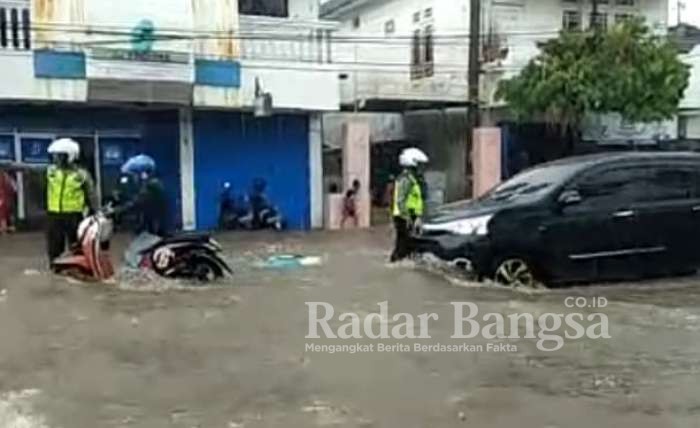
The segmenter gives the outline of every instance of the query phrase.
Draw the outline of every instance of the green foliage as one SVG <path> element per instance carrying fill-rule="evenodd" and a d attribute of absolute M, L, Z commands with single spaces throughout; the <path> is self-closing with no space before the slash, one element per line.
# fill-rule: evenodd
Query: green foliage
<path fill-rule="evenodd" d="M 653 35 L 641 20 L 631 20 L 606 32 L 562 32 L 558 38 L 546 42 L 537 56 L 516 77 L 501 82 L 496 96 L 505 100 L 519 119 L 525 119 L 543 115 L 548 122 L 566 127 L 579 127 L 585 115 L 591 113 L 620 113 L 627 121 L 646 122 L 668 119 L 676 113 L 678 105 L 688 84 L 689 67 L 680 61 L 675 47 L 663 38 Z"/>

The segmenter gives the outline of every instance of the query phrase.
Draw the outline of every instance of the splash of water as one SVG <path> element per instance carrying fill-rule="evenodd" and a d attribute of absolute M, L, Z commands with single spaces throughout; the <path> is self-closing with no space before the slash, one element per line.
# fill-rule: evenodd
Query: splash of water
<path fill-rule="evenodd" d="M 49 428 L 43 416 L 35 413 L 32 402 L 35 397 L 40 394 L 40 391 L 29 389 L 20 391 L 7 393 L 0 395 L 0 427 L 17 428 Z"/>
<path fill-rule="evenodd" d="M 118 272 L 117 288 L 122 291 L 156 293 L 161 293 L 169 291 L 199 291 L 204 290 L 219 289 L 227 284 L 226 281 L 219 281 L 209 284 L 204 284 L 198 283 L 192 280 L 176 279 L 170 279 L 162 277 L 153 271 L 128 268 L 123 268 Z"/>

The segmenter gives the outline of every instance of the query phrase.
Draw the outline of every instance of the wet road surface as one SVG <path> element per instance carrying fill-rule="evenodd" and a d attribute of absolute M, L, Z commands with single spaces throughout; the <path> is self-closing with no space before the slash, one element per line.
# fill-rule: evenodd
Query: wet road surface
<path fill-rule="evenodd" d="M 385 263 L 390 234 L 383 230 L 344 234 L 228 235 L 220 238 L 238 275 L 214 288 L 193 290 L 182 284 L 130 280 L 125 284 L 84 286 L 42 273 L 43 239 L 38 235 L 0 236 L 0 428 L 179 427 L 188 428 L 285 427 L 563 427 L 700 427 L 700 279 L 694 278 L 526 293 L 473 284 L 409 263 L 392 268 Z M 306 302 L 327 302 L 335 306 L 334 329 L 343 324 L 336 319 L 341 312 L 374 313 L 381 301 L 388 301 L 390 313 L 437 313 L 440 319 L 430 323 L 431 344 L 506 342 L 517 347 L 517 352 L 453 352 L 327 353 L 306 351 L 306 343 L 413 344 L 418 340 L 307 340 L 308 320 Z M 567 341 L 559 352 L 538 351 L 535 339 L 489 340 L 483 339 L 453 340 L 453 301 L 476 303 L 480 313 L 570 313 L 563 303 L 568 296 L 606 297 L 608 307 L 579 309 L 584 315 L 598 311 L 608 316 L 611 339 L 583 339 Z M 323 266 L 281 271 L 259 268 L 257 262 L 278 251 L 323 256 Z"/>

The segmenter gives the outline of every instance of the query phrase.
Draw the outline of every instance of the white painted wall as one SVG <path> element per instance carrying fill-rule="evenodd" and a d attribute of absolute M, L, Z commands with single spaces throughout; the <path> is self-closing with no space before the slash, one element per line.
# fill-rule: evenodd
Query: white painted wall
<path fill-rule="evenodd" d="M 466 68 L 468 55 L 468 44 L 466 38 L 455 37 L 448 42 L 437 41 L 435 48 L 435 77 L 411 81 L 410 70 L 413 32 L 429 25 L 434 28 L 434 32 L 444 36 L 464 32 L 469 13 L 462 0 L 404 0 L 400 1 L 376 0 L 345 17 L 333 45 L 333 60 L 341 68 L 347 70 L 347 78 L 341 84 L 343 102 L 351 103 L 353 99 L 385 99 L 424 100 L 437 99 L 456 101 L 465 100 L 467 93 Z M 392 19 L 394 23 L 394 34 L 385 34 L 385 26 Z M 358 29 L 353 28 L 353 20 L 359 16 L 360 25 Z M 425 11 L 432 7 L 432 18 L 425 18 Z M 420 22 L 414 22 L 414 16 L 418 12 L 421 17 Z M 355 42 L 359 36 L 365 40 Z"/>
<path fill-rule="evenodd" d="M 0 80 L 0 99 L 11 100 L 29 100 L 83 102 L 87 100 L 87 82 L 83 80 L 34 79 L 33 59 L 32 52 L 15 52 L 0 50 L 0 66 L 3 76 Z"/>
<path fill-rule="evenodd" d="M 310 203 L 311 215 L 310 224 L 312 228 L 318 229 L 323 227 L 323 214 L 324 210 L 323 195 L 323 155 L 322 116 L 319 112 L 309 116 L 309 169 Z"/>
<path fill-rule="evenodd" d="M 194 101 L 196 106 L 210 107 L 253 108 L 255 93 L 255 79 L 259 77 L 264 91 L 272 93 L 274 107 L 280 109 L 326 111 L 339 110 L 340 98 L 337 66 L 329 62 L 330 33 L 337 28 L 337 23 L 315 19 L 290 18 L 286 19 L 251 16 L 240 16 L 240 29 L 245 34 L 255 34 L 256 38 L 247 38 L 241 41 L 240 50 L 241 55 L 242 79 L 240 89 L 227 89 L 211 87 L 196 87 Z"/>
<path fill-rule="evenodd" d="M 695 111 L 691 112 L 688 112 L 684 119 L 686 123 L 686 138 L 691 139 L 700 139 L 700 111 Z"/>
<path fill-rule="evenodd" d="M 179 113 L 179 132 L 180 140 L 179 144 L 180 154 L 180 169 L 182 210 L 183 230 L 192 230 L 196 229 L 196 199 L 195 180 L 194 173 L 195 169 L 194 162 L 194 136 L 192 110 L 189 108 L 182 108 Z"/>
<path fill-rule="evenodd" d="M 334 111 L 339 110 L 340 102 L 340 96 L 336 70 L 330 66 L 315 66 L 311 69 L 308 65 L 281 62 L 242 60 L 242 80 L 240 89 L 227 89 L 212 87 L 196 86 L 194 90 L 194 105 L 200 107 L 253 108 L 255 96 L 255 77 L 259 78 L 264 91 L 272 94 L 274 109 L 291 110 Z"/>
<path fill-rule="evenodd" d="M 241 89 L 227 89 L 212 87 L 194 87 L 194 105 L 198 107 L 239 109 L 254 107 L 255 77 L 261 78 L 264 90 L 272 93 L 275 108 L 288 110 L 334 111 L 339 109 L 338 68 L 329 64 L 329 35 L 336 27 L 335 23 L 318 21 L 318 4 L 316 0 L 290 0 L 290 18 L 243 17 L 238 19 L 234 0 L 199 0 L 195 2 L 187 0 L 125 0 L 127 5 L 135 6 L 118 9 L 103 7 L 107 4 L 100 0 L 55 0 L 56 9 L 48 12 L 42 8 L 44 22 L 56 20 L 82 28 L 87 22 L 102 26 L 113 25 L 126 28 L 137 25 L 140 17 L 150 17 L 158 28 L 222 29 L 227 26 L 236 31 L 242 25 L 242 31 L 270 33 L 272 37 L 262 37 L 263 40 L 247 40 L 235 43 L 210 41 L 195 43 L 179 41 L 172 42 L 158 41 L 153 49 L 174 50 L 201 54 L 214 58 L 240 57 L 242 66 Z M 87 98 L 87 81 L 81 80 L 34 79 L 32 52 L 18 52 L 8 49 L 0 49 L 0 63 L 6 75 L 0 81 L 0 99 L 85 102 Z M 60 41 L 67 43 L 85 41 L 78 31 L 62 34 Z M 235 15 L 232 19 L 225 19 L 211 10 L 214 3 L 220 6 L 219 10 Z M 44 37 L 41 43 L 34 43 L 38 47 L 57 46 Z M 3 5 L 15 5 L 21 2 L 0 0 Z M 78 13 L 71 5 L 83 5 L 82 13 Z M 91 40 L 114 36 L 92 35 Z M 130 48 L 126 43 L 120 46 L 112 45 L 108 47 Z M 195 73 L 190 66 L 190 74 Z"/>
<path fill-rule="evenodd" d="M 684 98 L 681 103 L 680 108 L 683 109 L 689 109 L 696 110 L 700 109 L 700 46 L 696 46 L 689 54 L 682 57 L 683 61 L 691 67 L 691 71 L 688 88 L 686 90 Z"/>
<path fill-rule="evenodd" d="M 319 18 L 319 0 L 289 0 L 288 6 L 290 19 L 315 20 Z"/>
<path fill-rule="evenodd" d="M 375 0 L 364 3 L 355 10 L 345 12 L 340 16 L 341 28 L 334 43 L 334 59 L 347 70 L 348 78 L 342 84 L 342 101 L 350 105 L 356 99 L 393 99 L 464 100 L 467 95 L 469 12 L 469 0 Z M 580 0 L 579 4 L 560 0 L 483 0 L 482 32 L 487 33 L 492 29 L 499 35 L 503 44 L 508 47 L 508 56 L 502 60 L 485 66 L 487 73 L 482 85 L 485 100 L 491 101 L 498 80 L 514 75 L 538 52 L 537 43 L 557 35 L 562 26 L 563 10 L 580 10 L 585 22 L 589 22 L 590 0 Z M 410 81 L 411 35 L 415 29 L 427 23 L 432 24 L 438 37 L 435 48 L 436 74 L 432 78 Z M 615 13 L 631 13 L 644 16 L 650 24 L 660 32 L 664 32 L 668 21 L 668 0 L 637 0 L 634 7 L 617 6 L 610 0 L 610 5 L 600 5 L 600 11 L 610 14 L 608 23 L 613 24 Z M 413 20 L 413 13 L 433 7 L 433 19 L 416 24 Z M 396 24 L 393 38 L 384 35 L 384 24 L 392 18 Z M 347 43 L 347 37 L 364 37 L 372 40 L 363 43 Z M 360 21 L 360 28 L 353 28 L 353 21 L 358 16 Z"/>
<path fill-rule="evenodd" d="M 539 52 L 537 44 L 557 35 L 562 26 L 564 11 L 579 11 L 582 17 L 584 26 L 588 27 L 592 9 L 590 0 L 581 0 L 577 3 L 560 0 L 488 0 L 484 28 L 485 33 L 494 30 L 498 37 L 508 49 L 507 58 L 485 65 L 486 72 L 482 81 L 482 99 L 489 104 L 497 105 L 494 95 L 499 80 L 514 76 Z M 644 17 L 649 25 L 657 32 L 661 34 L 666 32 L 668 20 L 668 0 L 637 0 L 634 6 L 619 6 L 612 0 L 606 5 L 599 5 L 599 12 L 607 14 L 609 27 L 615 23 L 615 14 L 631 14 Z"/>

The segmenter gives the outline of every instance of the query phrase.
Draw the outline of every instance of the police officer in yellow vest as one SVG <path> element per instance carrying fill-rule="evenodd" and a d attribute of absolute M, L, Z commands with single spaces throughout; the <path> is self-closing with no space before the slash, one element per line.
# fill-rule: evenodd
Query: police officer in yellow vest
<path fill-rule="evenodd" d="M 399 157 L 399 162 L 403 170 L 396 180 L 394 186 L 394 193 L 392 205 L 392 214 L 395 230 L 395 246 L 390 261 L 395 262 L 406 258 L 411 253 L 410 242 L 411 230 L 420 226 L 422 217 L 424 213 L 424 197 L 421 185 L 419 181 L 419 168 L 428 162 L 428 158 L 420 149 L 410 148 L 403 151 Z"/>
<path fill-rule="evenodd" d="M 94 183 L 88 172 L 76 164 L 80 154 L 79 145 L 73 140 L 64 138 L 54 141 L 48 149 L 52 162 L 47 171 L 47 202 L 48 222 L 47 239 L 48 255 L 51 263 L 68 248 L 77 242 L 77 229 L 85 214 L 97 208 L 97 200 Z"/>

